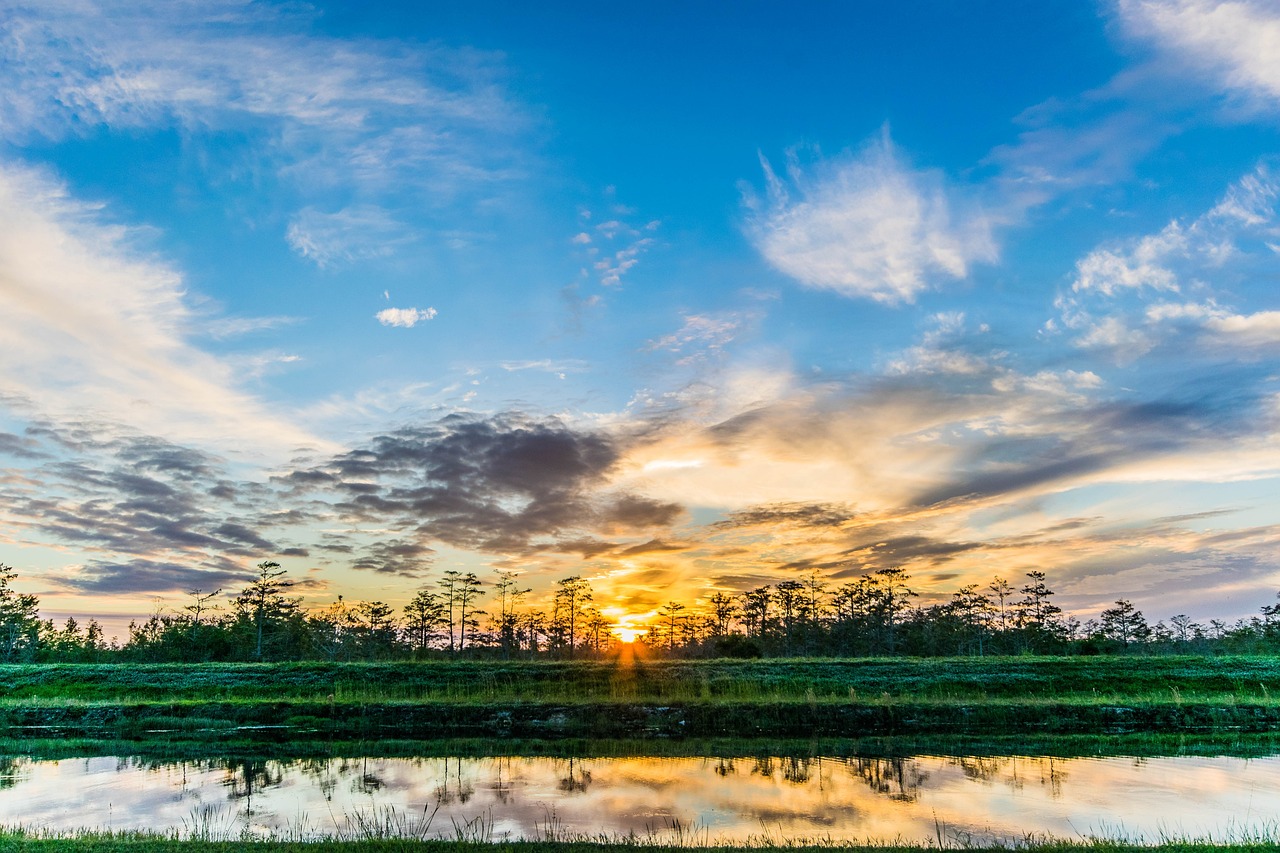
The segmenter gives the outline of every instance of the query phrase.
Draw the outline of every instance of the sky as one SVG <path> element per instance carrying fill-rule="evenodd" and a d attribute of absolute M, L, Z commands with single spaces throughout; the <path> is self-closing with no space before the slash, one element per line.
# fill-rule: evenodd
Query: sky
<path fill-rule="evenodd" d="M 670 599 L 688 604 L 816 572 L 834 586 L 887 566 L 906 568 L 923 605 L 946 600 L 960 586 L 1044 571 L 1062 607 L 1084 619 L 1127 597 L 1152 618 L 1239 619 L 1276 600 L 1280 566 L 1280 8 L 1263 0 L 864 2 L 545 3 L 445 0 L 430 3 L 0 0 L 0 556 L 52 618 L 95 616 L 109 624 L 183 605 L 191 590 L 235 592 L 265 559 L 281 563 L 308 604 L 376 599 L 400 606 L 446 570 L 517 573 L 537 604 L 566 576 L 588 578 L 606 616 L 630 625 Z"/>

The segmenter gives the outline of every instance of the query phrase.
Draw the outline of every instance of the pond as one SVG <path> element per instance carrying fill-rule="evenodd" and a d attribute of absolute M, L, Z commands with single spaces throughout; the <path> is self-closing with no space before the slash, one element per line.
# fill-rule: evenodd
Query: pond
<path fill-rule="evenodd" d="M 1021 839 L 1044 834 L 1065 838 L 1098 835 L 1155 841 L 1169 837 L 1236 838 L 1274 832 L 1280 818 L 1280 757 L 1077 758 L 923 755 L 900 758 L 750 756 L 691 758 L 644 757 L 332 758 L 293 760 L 164 762 L 130 757 L 43 760 L 19 757 L 0 760 L 0 824 L 66 832 L 82 829 L 146 829 L 200 836 L 353 837 L 375 832 L 482 839 L 640 836 L 665 841 L 825 840 L 939 842 Z"/>

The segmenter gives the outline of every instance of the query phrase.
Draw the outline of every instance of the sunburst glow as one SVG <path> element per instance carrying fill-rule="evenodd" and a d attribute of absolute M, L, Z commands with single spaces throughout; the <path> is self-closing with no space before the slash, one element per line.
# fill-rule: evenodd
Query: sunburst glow
<path fill-rule="evenodd" d="M 616 636 L 621 642 L 629 644 L 633 643 L 640 639 L 648 633 L 648 629 L 620 626 L 616 626 L 611 629 L 614 636 Z"/>

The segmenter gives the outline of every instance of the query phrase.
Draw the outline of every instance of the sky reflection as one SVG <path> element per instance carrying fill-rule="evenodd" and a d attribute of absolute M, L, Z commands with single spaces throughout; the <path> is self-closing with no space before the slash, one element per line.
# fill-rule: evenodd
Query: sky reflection
<path fill-rule="evenodd" d="M 109 757 L 47 761 L 9 758 L 0 769 L 0 823 L 58 831 L 86 828 L 133 829 L 224 834 L 337 835 L 353 832 L 362 822 L 391 820 L 409 831 L 452 837 L 460 828 L 490 839 L 543 837 L 548 834 L 631 835 L 740 841 L 748 838 L 935 841 L 939 828 L 956 838 L 1021 838 L 1031 833 L 1070 837 L 1099 834 L 1158 839 L 1164 836 L 1234 836 L 1275 826 L 1280 814 L 1280 758 L 1089 758 L 921 756 L 895 759 L 759 757 L 715 758 L 382 758 L 162 763 Z"/>

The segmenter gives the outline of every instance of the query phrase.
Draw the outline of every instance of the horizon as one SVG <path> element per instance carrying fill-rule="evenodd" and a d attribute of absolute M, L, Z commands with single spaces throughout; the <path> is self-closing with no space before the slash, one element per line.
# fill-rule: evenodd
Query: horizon
<path fill-rule="evenodd" d="M 1182 0 L 963 4 L 811 2 L 796 14 L 771 3 L 530 6 L 497 0 L 363 7 L 345 2 L 44 3 L 0 2 L 0 365 L 0 557 L 47 614 L 118 625 L 184 604 L 189 590 L 239 589 L 265 560 L 281 563 L 310 608 L 344 597 L 402 606 L 443 571 L 516 573 L 540 604 L 569 576 L 590 580 L 597 605 L 624 629 L 671 600 L 689 605 L 817 571 L 834 586 L 888 567 L 905 569 L 924 604 L 948 599 L 961 586 L 1044 571 L 1062 609 L 1084 620 L 1125 598 L 1155 621 L 1183 612 L 1199 622 L 1252 617 L 1280 591 L 1280 64 L 1280 11 L 1265 3 Z"/>

